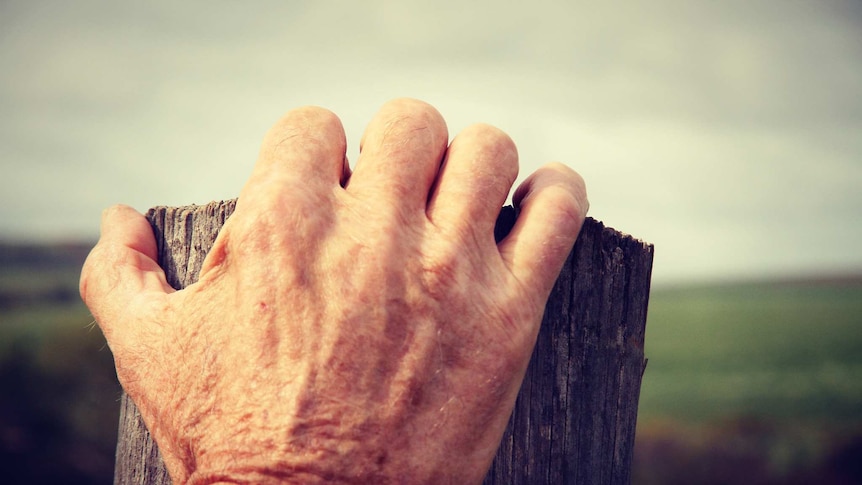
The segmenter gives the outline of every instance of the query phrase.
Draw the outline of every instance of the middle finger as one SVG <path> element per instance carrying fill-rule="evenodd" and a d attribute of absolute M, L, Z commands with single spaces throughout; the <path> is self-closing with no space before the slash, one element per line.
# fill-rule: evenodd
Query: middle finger
<path fill-rule="evenodd" d="M 423 102 L 410 99 L 398 99 L 385 104 L 368 125 L 361 143 L 359 159 L 348 183 L 347 190 L 355 195 L 377 201 L 376 205 L 384 207 L 391 205 L 410 211 L 424 211 L 430 189 L 438 172 L 448 142 L 448 132 L 442 116 L 431 106 Z"/>

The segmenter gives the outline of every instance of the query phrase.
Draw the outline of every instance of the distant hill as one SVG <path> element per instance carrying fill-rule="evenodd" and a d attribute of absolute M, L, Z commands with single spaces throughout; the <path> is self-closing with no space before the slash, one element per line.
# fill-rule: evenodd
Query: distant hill
<path fill-rule="evenodd" d="M 79 300 L 77 285 L 81 268 L 94 242 L 84 242 L 53 244 L 35 244 L 0 242 L 0 310 L 28 306 L 35 306 L 46 303 L 71 303 Z"/>
<path fill-rule="evenodd" d="M 24 243 L 0 242 L 0 271 L 23 267 L 30 268 L 61 268 L 76 267 L 80 268 L 89 252 L 96 242 L 87 241 L 81 242 L 50 244 L 44 243 L 30 244 Z"/>
<path fill-rule="evenodd" d="M 658 293 L 671 293 L 681 291 L 713 291 L 732 290 L 736 291 L 755 288 L 769 287 L 774 288 L 805 287 L 851 287 L 862 286 L 862 271 L 849 271 L 845 273 L 832 272 L 819 274 L 815 273 L 786 276 L 773 275 L 758 277 L 746 277 L 711 280 L 706 279 L 693 281 L 664 283 L 659 285 L 653 285 L 651 293 L 654 295 Z"/>

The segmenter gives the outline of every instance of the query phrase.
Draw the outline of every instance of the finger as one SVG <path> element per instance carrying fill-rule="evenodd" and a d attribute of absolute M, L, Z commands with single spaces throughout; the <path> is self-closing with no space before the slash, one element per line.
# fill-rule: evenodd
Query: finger
<path fill-rule="evenodd" d="M 345 188 L 352 174 L 352 171 L 349 162 L 348 157 L 345 155 L 343 159 L 342 166 L 342 170 L 340 180 L 340 185 Z"/>
<path fill-rule="evenodd" d="M 563 264 L 571 250 L 583 223 L 589 206 L 584 181 L 576 172 L 559 163 L 545 165 L 525 180 L 515 193 L 513 201 L 521 211 L 509 235 L 498 246 L 502 256 L 513 275 L 526 287 L 536 289 L 542 298 L 546 298 L 558 276 Z"/>
<path fill-rule="evenodd" d="M 398 99 L 385 104 L 368 125 L 362 139 L 359 158 L 347 188 L 352 193 L 409 210 L 421 209 L 424 213 L 429 191 L 440 165 L 448 140 L 448 133 L 444 120 L 434 108 L 423 102 L 410 99 Z"/>
<path fill-rule="evenodd" d="M 123 320 L 129 319 L 130 301 L 147 292 L 163 295 L 174 291 L 167 283 L 164 273 L 157 263 L 157 248 L 151 226 L 143 216 L 129 206 L 117 205 L 105 210 L 102 216 L 100 239 L 85 261 L 80 280 L 80 294 L 99 324 L 110 344 L 121 330 L 119 326 Z"/>
<path fill-rule="evenodd" d="M 327 185 L 335 185 L 347 180 L 350 171 L 345 159 L 346 147 L 346 137 L 340 120 L 330 111 L 317 107 L 302 107 L 290 111 L 273 126 L 264 137 L 260 154 L 251 176 L 241 193 L 240 200 L 251 197 L 277 197 L 291 184 L 298 184 L 302 186 L 322 184 Z"/>
<path fill-rule="evenodd" d="M 428 217 L 438 226 L 451 226 L 459 233 L 469 230 L 477 231 L 480 236 L 493 244 L 493 230 L 498 215 L 518 172 L 518 153 L 514 142 L 502 131 L 488 125 L 479 124 L 469 127 L 455 137 L 448 150 L 428 205 Z"/>

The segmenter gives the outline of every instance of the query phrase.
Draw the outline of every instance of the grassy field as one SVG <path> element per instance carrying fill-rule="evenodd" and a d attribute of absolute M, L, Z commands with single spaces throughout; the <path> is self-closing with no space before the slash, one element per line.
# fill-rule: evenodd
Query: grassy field
<path fill-rule="evenodd" d="M 92 318 L 77 296 L 77 278 L 89 245 L 23 247 L 0 244 L 0 390 L 0 481 L 6 484 L 27 483 L 111 483 L 114 447 L 116 440 L 120 389 L 116 380 L 111 356 L 98 329 L 93 327 Z"/>
<path fill-rule="evenodd" d="M 635 484 L 714 483 L 862 483 L 862 279 L 824 281 L 747 283 L 656 289 L 651 296 L 646 349 L 649 362 L 642 387 L 635 462 Z M 86 252 L 86 245 L 21 249 L 0 244 L 0 474 L 4 483 L 111 483 L 120 387 L 116 384 L 111 356 L 85 307 L 77 300 L 77 274 Z"/>
<path fill-rule="evenodd" d="M 636 483 L 859 483 L 862 458 L 862 279 L 749 283 L 654 290 L 651 297 L 647 330 L 646 353 L 649 361 L 642 388 L 639 412 Z"/>
<path fill-rule="evenodd" d="M 697 421 L 712 420 L 728 415 L 747 415 L 771 418 L 808 419 L 840 423 L 862 421 L 862 283 L 752 284 L 654 291 L 650 302 L 646 349 L 649 360 L 642 391 L 640 414 L 644 419 L 669 418 Z"/>

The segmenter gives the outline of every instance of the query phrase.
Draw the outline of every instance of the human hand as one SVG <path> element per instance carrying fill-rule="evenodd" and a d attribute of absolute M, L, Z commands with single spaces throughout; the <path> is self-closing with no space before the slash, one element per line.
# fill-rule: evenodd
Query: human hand
<path fill-rule="evenodd" d="M 181 291 L 172 291 L 156 261 L 156 245 L 148 222 L 133 209 L 117 205 L 103 214 L 102 235 L 82 270 L 81 294 L 102 329 L 114 355 L 119 381 L 141 411 L 175 483 L 251 482 L 256 483 L 477 483 L 482 480 L 498 447 L 531 353 L 548 295 L 581 227 L 588 205 L 580 176 L 560 164 L 545 165 L 523 183 L 513 198 L 521 213 L 509 235 L 497 245 L 493 233 L 495 220 L 517 174 L 517 152 L 510 138 L 495 128 L 479 124 L 464 130 L 449 146 L 446 125 L 434 108 L 410 99 L 387 103 L 367 127 L 353 175 L 345 160 L 345 136 L 338 118 L 321 108 L 302 108 L 290 112 L 267 133 L 257 164 L 203 266 L 198 282 Z"/>

